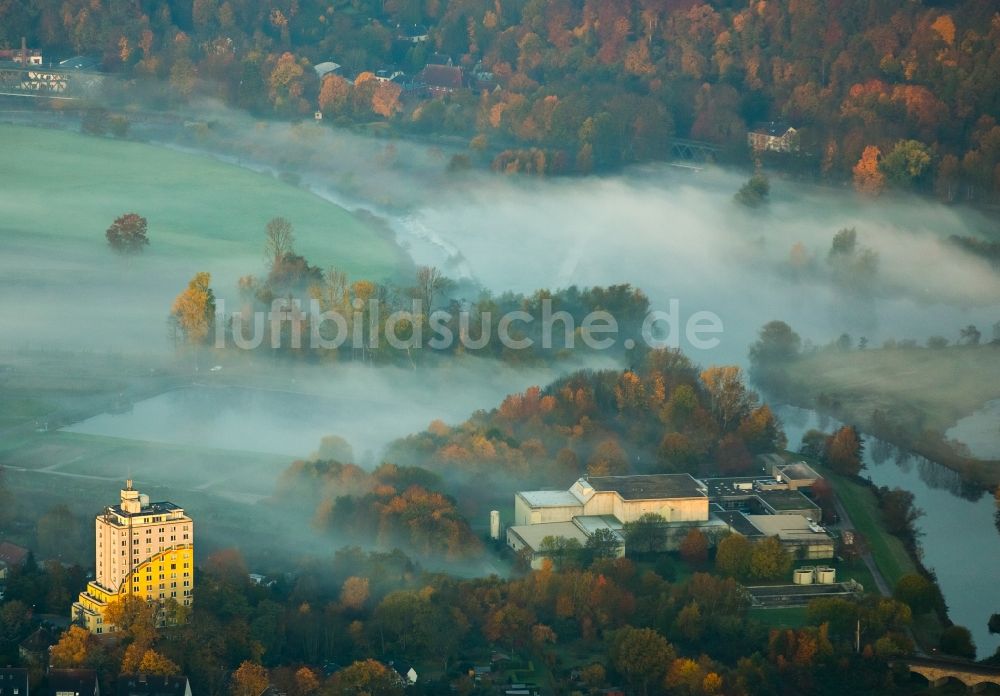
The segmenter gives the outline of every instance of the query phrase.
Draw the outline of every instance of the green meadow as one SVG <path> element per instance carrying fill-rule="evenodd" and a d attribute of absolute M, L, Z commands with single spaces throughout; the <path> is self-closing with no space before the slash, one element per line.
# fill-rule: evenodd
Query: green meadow
<path fill-rule="evenodd" d="M 348 272 L 352 278 L 385 279 L 399 270 L 405 259 L 388 232 L 307 191 L 266 174 L 261 174 L 208 157 L 142 143 L 41 128 L 0 125 L 0 165 L 3 171 L 0 192 L 0 249 L 25 253 L 72 255 L 76 250 L 88 254 L 103 244 L 103 232 L 117 215 L 133 211 L 148 218 L 151 244 L 146 253 L 163 260 L 198 258 L 210 270 L 213 261 L 245 257 L 260 257 L 266 221 L 283 215 L 295 225 L 296 251 L 323 268 L 332 265 Z"/>

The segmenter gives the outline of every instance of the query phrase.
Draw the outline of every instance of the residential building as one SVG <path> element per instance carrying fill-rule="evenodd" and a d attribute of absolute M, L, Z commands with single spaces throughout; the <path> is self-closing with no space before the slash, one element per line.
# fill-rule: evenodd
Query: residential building
<path fill-rule="evenodd" d="M 129 479 L 120 493 L 120 504 L 107 507 L 95 520 L 95 577 L 73 606 L 72 619 L 94 633 L 107 633 L 115 629 L 105 621 L 106 606 L 121 596 L 130 594 L 146 600 L 163 603 L 171 599 L 181 606 L 191 605 L 194 580 L 193 563 L 194 523 L 183 509 L 170 502 L 150 502 L 148 497 L 133 488 Z"/>
<path fill-rule="evenodd" d="M 0 668 L 0 696 L 30 696 L 29 671 L 25 668 L 9 668 Z"/>
<path fill-rule="evenodd" d="M 799 150 L 799 140 L 797 130 L 782 123 L 773 121 L 768 123 L 759 124 L 747 134 L 748 145 L 756 152 L 768 151 L 781 152 L 793 152 Z"/>
<path fill-rule="evenodd" d="M 40 66 L 44 64 L 42 51 L 38 49 L 0 49 L 0 61 L 9 62 L 25 66 Z"/>
<path fill-rule="evenodd" d="M 57 641 L 50 630 L 44 626 L 40 626 L 19 644 L 19 655 L 23 664 L 29 664 L 44 668 L 48 666 L 49 648 Z"/>
<path fill-rule="evenodd" d="M 423 84 L 432 96 L 443 96 L 454 92 L 463 88 L 464 84 L 463 70 L 460 66 L 427 64 L 419 74 L 417 81 Z"/>
<path fill-rule="evenodd" d="M 123 674 L 118 677 L 116 684 L 116 696 L 192 696 L 189 679 L 185 676 L 163 676 L 139 674 Z"/>
<path fill-rule="evenodd" d="M 98 678 L 96 671 L 88 669 L 50 669 L 48 673 L 48 696 L 100 696 L 100 690 Z"/>

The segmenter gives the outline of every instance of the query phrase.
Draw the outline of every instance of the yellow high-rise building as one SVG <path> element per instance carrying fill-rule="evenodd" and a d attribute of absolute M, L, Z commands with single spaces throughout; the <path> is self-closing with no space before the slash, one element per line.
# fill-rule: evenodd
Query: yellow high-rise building
<path fill-rule="evenodd" d="M 105 620 L 107 606 L 122 596 L 130 594 L 150 601 L 163 603 L 173 599 L 181 606 L 189 606 L 192 601 L 194 579 L 193 566 L 193 522 L 180 507 L 170 502 L 150 502 L 148 496 L 137 492 L 129 479 L 120 493 L 120 503 L 106 508 L 95 520 L 95 578 L 80 595 L 72 610 L 72 619 L 94 633 L 110 633 L 116 628 Z"/>

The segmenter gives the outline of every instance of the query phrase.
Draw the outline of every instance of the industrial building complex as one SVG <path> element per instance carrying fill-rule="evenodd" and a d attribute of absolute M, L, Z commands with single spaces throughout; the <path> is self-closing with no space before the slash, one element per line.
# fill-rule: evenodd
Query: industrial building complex
<path fill-rule="evenodd" d="M 540 567 L 546 555 L 544 545 L 546 538 L 574 540 L 582 546 L 599 529 L 606 529 L 620 541 L 618 556 L 625 553 L 625 526 L 651 513 L 659 516 L 666 531 L 667 548 L 675 548 L 691 528 L 698 528 L 713 538 L 725 533 L 736 533 L 752 538 L 776 537 L 797 558 L 826 559 L 834 556 L 834 540 L 820 524 L 822 515 L 819 506 L 804 494 L 821 477 L 804 462 L 788 463 L 776 456 L 761 458 L 763 472 L 761 476 L 696 479 L 688 474 L 665 474 L 589 477 L 579 479 L 567 490 L 539 490 L 517 492 L 514 501 L 514 525 L 507 529 L 506 540 L 512 550 L 529 555 L 533 567 Z"/>

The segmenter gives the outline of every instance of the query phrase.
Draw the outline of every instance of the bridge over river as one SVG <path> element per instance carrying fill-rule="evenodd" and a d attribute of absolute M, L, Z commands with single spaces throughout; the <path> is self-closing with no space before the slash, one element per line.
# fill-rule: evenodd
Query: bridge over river
<path fill-rule="evenodd" d="M 923 676 L 934 687 L 942 686 L 952 679 L 962 683 L 976 692 L 982 690 L 989 685 L 1000 691 L 1000 667 L 992 667 L 967 661 L 950 659 L 919 656 L 914 656 L 904 659 L 895 660 L 895 664 L 906 666 L 910 672 Z"/>

